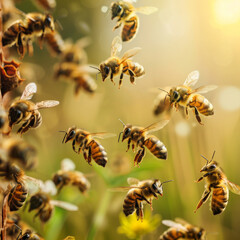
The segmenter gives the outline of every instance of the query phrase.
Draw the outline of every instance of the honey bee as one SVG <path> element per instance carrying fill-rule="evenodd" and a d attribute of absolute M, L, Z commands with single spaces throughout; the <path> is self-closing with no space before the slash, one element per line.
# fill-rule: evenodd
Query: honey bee
<path fill-rule="evenodd" d="M 86 64 L 88 59 L 86 51 L 83 49 L 86 47 L 90 44 L 91 41 L 89 37 L 82 37 L 84 38 L 80 38 L 76 43 L 72 43 L 71 40 L 66 40 L 65 42 L 64 49 L 61 55 L 61 62 L 65 62 L 79 64 Z"/>
<path fill-rule="evenodd" d="M 123 207 L 123 211 L 126 216 L 130 215 L 131 214 L 136 210 L 136 214 L 138 218 L 142 220 L 143 218 L 143 203 L 148 203 L 152 210 L 152 200 L 153 198 L 158 199 L 158 195 L 162 196 L 163 194 L 163 190 L 162 185 L 165 183 L 172 181 L 173 180 L 166 181 L 161 183 L 161 181 L 157 179 L 153 180 L 147 180 L 139 181 L 138 179 L 132 178 L 128 178 L 128 184 L 131 186 L 125 188 L 129 190 L 124 200 Z"/>
<path fill-rule="evenodd" d="M 51 32 L 44 34 L 44 39 L 47 43 L 49 47 L 50 51 L 52 54 L 53 55 L 59 55 L 63 53 L 64 47 L 65 45 L 64 41 L 61 36 L 57 31 L 53 31 L 55 32 Z"/>
<path fill-rule="evenodd" d="M 90 67 L 86 65 L 80 66 L 74 63 L 65 62 L 63 63 L 57 64 L 54 69 L 55 73 L 55 78 L 63 77 L 72 81 L 75 82 L 75 94 L 77 95 L 81 89 L 83 89 L 87 92 L 92 94 L 96 91 L 97 87 L 95 80 L 90 76 L 90 73 L 96 73 L 96 69 L 90 68 Z"/>
<path fill-rule="evenodd" d="M 206 232 L 203 228 L 195 226 L 189 223 L 182 219 L 177 218 L 177 219 L 174 220 L 177 222 L 175 222 L 171 220 L 163 220 L 162 223 L 170 228 L 163 233 L 159 238 L 159 240 L 175 240 L 180 239 L 205 240 L 206 238 Z"/>
<path fill-rule="evenodd" d="M 53 211 L 55 207 L 56 206 L 60 207 L 69 211 L 77 211 L 78 207 L 72 204 L 65 202 L 51 199 L 51 195 L 55 195 L 57 191 L 53 182 L 52 181 L 48 181 L 43 184 L 42 185 L 40 191 L 31 196 L 31 197 L 28 203 L 29 203 L 29 210 L 27 211 L 31 212 L 32 210 L 36 210 L 37 212 L 35 215 L 36 218 L 38 216 L 40 220 L 44 223 L 48 221 L 51 217 L 53 213 Z"/>
<path fill-rule="evenodd" d="M 35 148 L 32 145 L 21 139 L 16 137 L 13 137 L 9 138 L 4 138 L 4 142 L 3 140 L 2 143 L 1 147 L 5 152 L 6 150 L 6 159 L 11 162 L 16 162 L 16 163 L 21 165 L 24 169 L 29 170 L 33 168 L 37 160 L 37 152 Z"/>
<path fill-rule="evenodd" d="M 13 125 L 23 122 L 22 126 L 18 129 L 17 133 L 18 133 L 22 134 L 26 132 L 31 128 L 36 128 L 40 126 L 42 122 L 42 117 L 38 109 L 44 108 L 48 108 L 53 107 L 59 104 L 59 103 L 60 102 L 51 100 L 43 101 L 36 103 L 36 104 L 30 101 L 29 101 L 37 90 L 37 87 L 35 83 L 29 83 L 25 88 L 25 89 L 20 99 L 13 102 L 10 107 L 8 113 L 9 125 L 11 129 Z"/>
<path fill-rule="evenodd" d="M 53 181 L 57 188 L 59 193 L 63 187 L 69 185 L 76 186 L 83 194 L 87 192 L 90 188 L 90 183 L 83 173 L 79 171 L 74 171 L 75 167 L 75 164 L 69 159 L 63 159 L 61 163 L 61 170 L 58 171 L 53 177 Z"/>
<path fill-rule="evenodd" d="M 101 63 L 99 69 L 98 69 L 102 76 L 102 80 L 105 81 L 105 80 L 110 74 L 110 77 L 111 81 L 115 84 L 113 80 L 114 76 L 119 75 L 120 75 L 119 86 L 119 90 L 122 84 L 123 75 L 126 74 L 130 76 L 130 82 L 135 85 L 135 78 L 143 76 L 145 73 L 144 67 L 137 63 L 132 61 L 130 58 L 137 54 L 140 49 L 141 48 L 134 48 L 125 52 L 122 58 L 119 58 L 116 53 L 121 51 L 122 45 L 121 40 L 118 36 L 113 39 L 111 50 L 111 57 L 109 58 L 105 61 Z"/>
<path fill-rule="evenodd" d="M 192 86 L 196 84 L 199 78 L 199 73 L 198 71 L 194 71 L 190 73 L 185 81 L 182 86 L 172 87 L 169 92 L 168 92 L 163 89 L 162 90 L 167 94 L 163 95 L 163 99 L 169 99 L 166 101 L 170 101 L 170 106 L 174 105 L 177 110 L 179 105 L 185 108 L 186 114 L 188 117 L 188 108 L 192 108 L 194 111 L 197 120 L 201 125 L 202 123 L 199 114 L 202 114 L 206 116 L 212 115 L 214 114 L 213 105 L 203 96 L 199 94 L 201 93 L 205 93 L 213 90 L 217 88 L 217 87 L 218 86 L 214 85 L 203 86 L 193 90 L 191 87 Z"/>
<path fill-rule="evenodd" d="M 229 181 L 223 171 L 219 166 L 219 165 L 216 161 L 212 161 L 215 154 L 215 150 L 210 161 L 206 158 L 202 156 L 207 162 L 205 166 L 199 171 L 206 173 L 196 181 L 199 182 L 205 178 L 206 181 L 205 190 L 199 202 L 195 211 L 196 212 L 201 206 L 201 205 L 207 201 L 211 194 L 210 207 L 213 214 L 214 215 L 216 215 L 222 213 L 225 209 L 227 205 L 229 196 L 229 189 L 234 193 L 240 195 L 240 186 L 237 185 Z"/>
<path fill-rule="evenodd" d="M 106 164 L 108 160 L 107 158 L 107 154 L 105 150 L 101 144 L 97 141 L 96 142 L 95 138 L 99 138 L 102 139 L 115 136 L 114 134 L 104 132 L 98 133 L 90 133 L 84 130 L 76 128 L 77 127 L 73 127 L 69 128 L 64 137 L 62 143 L 67 143 L 68 141 L 72 141 L 72 146 L 73 150 L 77 153 L 83 152 L 84 159 L 88 162 L 89 165 L 91 165 L 92 158 L 99 166 L 105 167 Z M 79 145 L 78 151 L 76 151 L 75 144 Z"/>
<path fill-rule="evenodd" d="M 3 34 L 2 41 L 3 46 L 11 46 L 15 44 L 16 44 L 18 51 L 21 56 L 24 56 L 25 52 L 25 47 L 23 41 L 29 43 L 28 39 L 32 39 L 34 37 L 39 37 L 43 38 L 45 34 L 51 31 L 52 33 L 55 29 L 55 27 L 53 17 L 49 14 L 34 13 L 30 13 L 25 15 L 25 19 L 24 21 L 20 20 L 18 20 L 11 25 L 9 27 Z"/>
<path fill-rule="evenodd" d="M 134 165 L 137 164 L 137 166 L 140 164 L 145 154 L 145 147 L 147 147 L 152 154 L 157 157 L 157 158 L 166 160 L 167 158 L 167 150 L 165 146 L 157 137 L 153 136 L 148 136 L 148 133 L 160 130 L 161 129 L 167 124 L 169 120 L 163 120 L 163 121 L 152 124 L 145 128 L 141 127 L 133 126 L 130 124 L 125 124 L 119 119 L 122 123 L 124 127 L 123 131 L 119 133 L 119 135 L 118 142 L 120 139 L 121 133 L 122 135 L 122 142 L 126 139 L 128 139 L 128 144 L 127 151 L 129 150 L 131 142 L 132 142 L 132 148 L 134 152 L 135 146 L 140 148 L 137 153 L 134 159 Z"/>
<path fill-rule="evenodd" d="M 141 13 L 148 15 L 153 13 L 159 10 L 155 7 L 146 7 L 134 8 L 132 4 L 128 1 L 119 1 L 117 2 L 113 2 L 111 6 L 112 18 L 112 20 L 117 17 L 117 23 L 113 30 L 117 29 L 118 28 L 123 24 L 122 32 L 121 35 L 122 41 L 129 41 L 133 39 L 136 35 L 139 27 L 139 19 L 136 13 L 138 12 Z"/>

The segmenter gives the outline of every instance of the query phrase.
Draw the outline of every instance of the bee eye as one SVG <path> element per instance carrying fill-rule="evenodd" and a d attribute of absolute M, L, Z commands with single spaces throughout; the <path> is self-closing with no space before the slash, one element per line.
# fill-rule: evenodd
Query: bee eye
<path fill-rule="evenodd" d="M 107 75 L 108 75 L 110 71 L 109 67 L 105 66 L 104 70 L 106 74 Z"/>
<path fill-rule="evenodd" d="M 157 188 L 157 187 L 155 183 L 153 184 L 152 185 L 153 190 L 155 190 L 156 192 Z"/>
<path fill-rule="evenodd" d="M 198 239 L 200 239 L 202 235 L 202 231 L 200 231 L 197 235 Z"/>
<path fill-rule="evenodd" d="M 76 131 L 72 130 L 69 135 L 70 138 L 74 137 L 75 133 L 75 132 Z"/>
<path fill-rule="evenodd" d="M 214 164 L 209 167 L 210 170 L 214 170 L 216 167 L 216 165 Z"/>
<path fill-rule="evenodd" d="M 51 22 L 51 19 L 48 15 L 45 19 L 45 24 L 48 26 L 50 26 Z"/>
<path fill-rule="evenodd" d="M 63 178 L 61 178 L 63 177 L 59 175 L 55 175 L 53 181 L 56 186 L 57 186 L 61 183 Z"/>
<path fill-rule="evenodd" d="M 122 9 L 122 8 L 119 4 L 117 7 L 117 13 L 120 13 Z"/>
<path fill-rule="evenodd" d="M 174 99 L 178 99 L 179 95 L 180 94 L 176 91 L 173 92 L 173 97 Z"/>
<path fill-rule="evenodd" d="M 125 135 L 128 135 L 131 131 L 128 127 L 125 131 Z"/>

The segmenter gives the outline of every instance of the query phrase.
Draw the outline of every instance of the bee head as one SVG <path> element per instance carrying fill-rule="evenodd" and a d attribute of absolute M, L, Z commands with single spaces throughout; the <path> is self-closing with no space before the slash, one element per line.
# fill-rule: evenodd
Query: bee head
<path fill-rule="evenodd" d="M 111 6 L 112 18 L 111 17 L 112 21 L 115 17 L 123 15 L 122 14 L 124 9 L 123 8 L 118 2 L 114 2 L 114 4 L 113 2 Z"/>
<path fill-rule="evenodd" d="M 12 125 L 17 124 L 23 119 L 23 113 L 21 108 L 17 105 L 18 106 L 11 107 L 9 110 L 8 116 L 9 120 L 9 126 L 12 127 Z"/>
<path fill-rule="evenodd" d="M 30 202 L 29 210 L 28 210 L 29 212 L 33 210 L 41 207 L 43 203 L 46 203 L 48 199 L 46 195 L 39 193 L 38 193 L 34 195 L 30 198 L 29 204 Z"/>
<path fill-rule="evenodd" d="M 205 239 L 205 230 L 202 228 L 201 227 L 199 231 L 199 227 L 197 230 L 196 237 L 196 239 L 202 240 L 200 239 Z"/>
<path fill-rule="evenodd" d="M 160 180 L 156 179 L 153 181 L 153 183 L 151 187 L 153 192 L 160 195 L 161 196 L 163 196 L 163 184 L 169 182 L 173 181 L 174 180 L 163 181 L 165 182 L 160 182 Z"/>
<path fill-rule="evenodd" d="M 175 102 L 179 102 L 181 97 L 180 93 L 175 89 L 171 89 L 169 94 L 170 96 L 170 104 L 174 103 Z"/>
<path fill-rule="evenodd" d="M 121 134 L 123 134 L 122 138 L 122 142 L 123 141 L 130 136 L 132 128 L 132 125 L 128 124 L 126 125 L 120 118 L 119 120 L 123 125 L 124 128 L 122 132 L 119 133 L 118 142 L 119 142 Z"/>
<path fill-rule="evenodd" d="M 61 183 L 62 183 L 63 179 L 62 175 L 61 175 L 57 173 L 53 176 L 53 181 L 57 188 Z"/>
<path fill-rule="evenodd" d="M 107 64 L 103 63 L 101 64 L 100 65 L 100 70 L 102 77 L 103 82 L 108 76 L 110 72 L 110 67 L 107 66 Z"/>
<path fill-rule="evenodd" d="M 44 21 L 44 25 L 47 29 L 48 28 L 53 32 L 55 30 L 55 26 L 53 18 L 50 14 L 46 14 Z"/>
<path fill-rule="evenodd" d="M 216 161 L 212 161 L 214 157 L 215 153 L 215 152 L 214 150 L 212 157 L 210 161 L 208 159 L 201 155 L 207 162 L 205 166 L 199 171 L 202 172 L 211 172 L 215 171 L 218 166 L 218 163 Z"/>
<path fill-rule="evenodd" d="M 72 127 L 70 128 L 69 128 L 65 136 L 64 135 L 63 143 L 64 141 L 65 139 L 65 143 L 66 143 L 74 138 L 76 134 L 76 127 Z"/>

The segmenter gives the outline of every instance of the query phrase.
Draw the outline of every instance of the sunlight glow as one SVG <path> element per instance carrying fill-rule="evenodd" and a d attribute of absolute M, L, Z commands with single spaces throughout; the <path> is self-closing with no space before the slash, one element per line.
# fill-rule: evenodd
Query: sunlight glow
<path fill-rule="evenodd" d="M 240 21 L 240 1 L 238 0 L 216 0 L 214 6 L 215 10 L 215 14 L 216 22 L 220 24 L 233 24 L 239 21 Z"/>

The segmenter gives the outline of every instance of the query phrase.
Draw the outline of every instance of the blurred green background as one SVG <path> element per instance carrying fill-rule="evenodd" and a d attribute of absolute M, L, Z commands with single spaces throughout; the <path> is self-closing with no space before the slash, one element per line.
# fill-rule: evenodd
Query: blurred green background
<path fill-rule="evenodd" d="M 53 80 L 53 66 L 59 59 L 51 57 L 45 46 L 42 51 L 34 44 L 34 57 L 25 56 L 22 66 L 26 63 L 32 63 L 38 66 L 31 79 L 26 80 L 37 82 L 39 91 L 34 97 L 34 101 L 49 99 L 59 100 L 61 105 L 52 109 L 41 110 L 44 122 L 39 129 L 30 131 L 22 137 L 34 144 L 39 150 L 39 161 L 37 169 L 28 174 L 45 180 L 51 178 L 52 174 L 60 168 L 60 163 L 63 158 L 71 158 L 76 164 L 78 170 L 84 173 L 94 173 L 90 180 L 92 186 L 87 197 L 82 195 L 74 189 L 63 189 L 58 199 L 76 203 L 79 207 L 79 212 L 70 212 L 57 208 L 51 220 L 43 228 L 37 219 L 33 223 L 34 227 L 48 240 L 62 239 L 69 234 L 79 239 L 128 239 L 118 233 L 119 217 L 126 193 L 110 191 L 115 187 L 127 186 L 127 176 L 136 177 L 141 179 L 159 178 L 162 182 L 173 178 L 174 182 L 164 185 L 164 196 L 154 202 L 152 215 L 159 214 L 162 219 L 173 219 L 179 217 L 204 228 L 208 231 L 207 239 L 239 239 L 240 232 L 239 223 L 240 210 L 239 205 L 240 197 L 231 193 L 226 211 L 219 216 L 213 216 L 209 209 L 209 202 L 202 206 L 195 215 L 193 212 L 204 190 L 204 183 L 194 183 L 201 175 L 199 171 L 206 162 L 200 155 L 211 158 L 213 151 L 216 150 L 215 160 L 219 162 L 229 179 L 235 183 L 240 184 L 239 174 L 240 106 L 240 85 L 239 81 L 240 71 L 240 2 L 236 0 L 211 0 L 193 1 L 153 0 L 145 1 L 139 0 L 134 6 L 155 6 L 159 11 L 149 16 L 140 14 L 140 27 L 136 38 L 129 43 L 124 43 L 122 52 L 135 47 L 142 47 L 141 51 L 133 59 L 144 66 L 146 73 L 144 77 L 136 80 L 136 86 L 131 84 L 128 77 L 124 77 L 123 85 L 121 91 L 108 80 L 103 83 L 99 77 L 97 81 L 98 88 L 93 97 L 83 92 L 76 97 L 73 93 L 74 83 Z M 194 70 L 199 70 L 200 78 L 196 87 L 209 84 L 219 85 L 218 89 L 204 95 L 214 104 L 215 116 L 203 118 L 204 127 L 198 124 L 192 113 L 189 120 L 183 119 L 180 113 L 173 111 L 171 120 L 165 128 L 154 134 L 164 142 L 168 150 L 168 161 L 157 160 L 148 150 L 139 168 L 133 166 L 134 153 L 130 151 L 126 153 L 126 143 L 117 143 L 117 137 L 100 141 L 108 153 L 109 161 L 105 169 L 95 164 L 91 168 L 81 156 L 74 153 L 70 143 L 61 145 L 63 134 L 57 131 L 66 130 L 73 125 L 91 132 L 105 131 L 118 134 L 122 129 L 122 124 L 118 121 L 119 117 L 126 123 L 144 127 L 162 118 L 153 116 L 153 103 L 158 93 L 151 90 L 155 88 L 182 84 L 189 73 Z M 86 49 L 90 64 L 98 65 L 110 56 L 111 41 L 121 30 L 112 31 L 117 21 L 112 21 L 110 12 L 105 13 L 101 11 L 102 6 L 110 6 L 112 1 L 102 0 L 58 0 L 53 16 L 60 21 L 63 28 L 60 33 L 64 39 L 70 38 L 76 40 L 84 36 L 89 36 L 93 43 Z M 27 13 L 37 10 L 30 0 L 22 0 L 16 7 Z M 144 239 L 157 239 L 167 228 L 161 224 L 156 230 L 144 236 Z M 25 212 L 24 217 L 28 223 L 32 223 L 32 215 Z M 149 205 L 144 208 L 149 210 Z"/>

